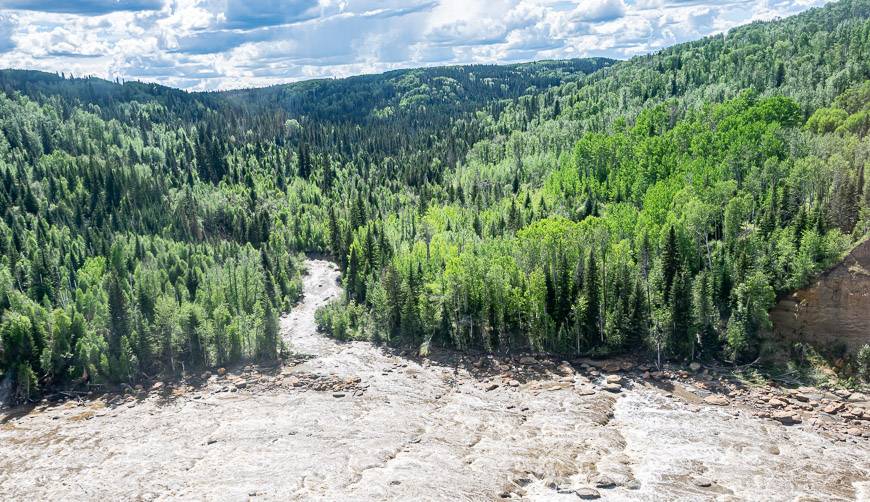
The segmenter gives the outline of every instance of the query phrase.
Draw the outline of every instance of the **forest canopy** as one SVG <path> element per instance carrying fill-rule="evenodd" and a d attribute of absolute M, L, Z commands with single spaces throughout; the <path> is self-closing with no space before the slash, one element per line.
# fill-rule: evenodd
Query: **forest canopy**
<path fill-rule="evenodd" d="M 778 294 L 804 285 L 868 233 L 870 192 L 864 171 L 870 150 L 870 1 L 842 0 L 788 19 L 751 25 L 624 62 L 598 59 L 420 69 L 221 93 L 189 93 L 156 85 L 12 70 L 0 71 L 0 397 L 26 400 L 50 385 L 111 385 L 249 360 L 274 361 L 283 353 L 277 317 L 300 297 L 301 253 L 328 253 L 341 264 L 347 297 L 317 314 L 321 327 L 335 336 L 494 351 L 531 349 L 567 355 L 655 352 L 672 359 L 754 360 L 762 351 L 768 311 Z"/>

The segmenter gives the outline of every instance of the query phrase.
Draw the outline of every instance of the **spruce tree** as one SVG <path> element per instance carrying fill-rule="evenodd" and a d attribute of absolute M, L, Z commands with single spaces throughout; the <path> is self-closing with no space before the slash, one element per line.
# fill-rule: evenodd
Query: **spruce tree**
<path fill-rule="evenodd" d="M 603 333 L 601 319 L 601 301 L 600 280 L 594 252 L 591 248 L 587 260 L 586 270 L 584 276 L 584 295 L 586 299 L 586 320 L 584 324 L 584 330 L 586 338 L 588 341 L 596 340 L 595 345 L 599 342 L 603 342 Z"/>

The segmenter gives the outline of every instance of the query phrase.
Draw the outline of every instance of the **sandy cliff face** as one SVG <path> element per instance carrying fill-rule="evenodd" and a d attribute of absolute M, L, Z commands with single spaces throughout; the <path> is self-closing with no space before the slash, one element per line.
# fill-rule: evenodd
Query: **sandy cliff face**
<path fill-rule="evenodd" d="M 769 315 L 773 324 L 773 336 L 778 342 L 807 342 L 821 348 L 836 343 L 844 343 L 849 353 L 855 354 L 864 344 L 870 343 L 870 240 L 866 240 L 855 248 L 842 262 L 822 275 L 809 287 L 799 290 L 780 300 Z"/>

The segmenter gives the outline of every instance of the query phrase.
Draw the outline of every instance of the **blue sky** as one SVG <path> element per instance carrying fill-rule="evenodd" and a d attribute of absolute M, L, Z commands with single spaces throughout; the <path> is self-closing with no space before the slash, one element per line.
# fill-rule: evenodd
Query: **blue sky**
<path fill-rule="evenodd" d="M 321 0 L 0 0 L 0 67 L 38 69 L 101 77 L 146 80 L 192 90 L 222 89 L 265 85 L 319 77 L 340 77 L 407 67 L 471 63 L 504 63 L 539 59 L 596 56 L 626 58 L 726 30 L 749 21 L 784 17 L 828 2 L 824 0 Z"/>

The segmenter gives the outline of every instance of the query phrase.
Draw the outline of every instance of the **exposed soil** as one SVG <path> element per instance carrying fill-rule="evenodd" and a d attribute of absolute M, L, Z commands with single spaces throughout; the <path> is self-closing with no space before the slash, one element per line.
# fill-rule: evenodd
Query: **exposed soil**
<path fill-rule="evenodd" d="M 11 410 L 0 421 L 0 500 L 294 500 L 492 500 L 496 499 L 569 500 L 598 497 L 603 500 L 870 500 L 870 459 L 863 396 L 830 395 L 816 390 L 746 389 L 713 374 L 669 372 L 644 375 L 644 369 L 628 363 L 576 361 L 574 365 L 531 356 L 500 359 L 439 353 L 424 361 L 363 342 L 338 343 L 315 332 L 314 310 L 340 293 L 335 266 L 326 261 L 309 260 L 304 301 L 281 322 L 290 349 L 299 354 L 282 367 L 246 367 L 224 374 L 205 374 L 170 385 L 162 382 L 128 395 L 106 395 L 86 400 Z"/>

